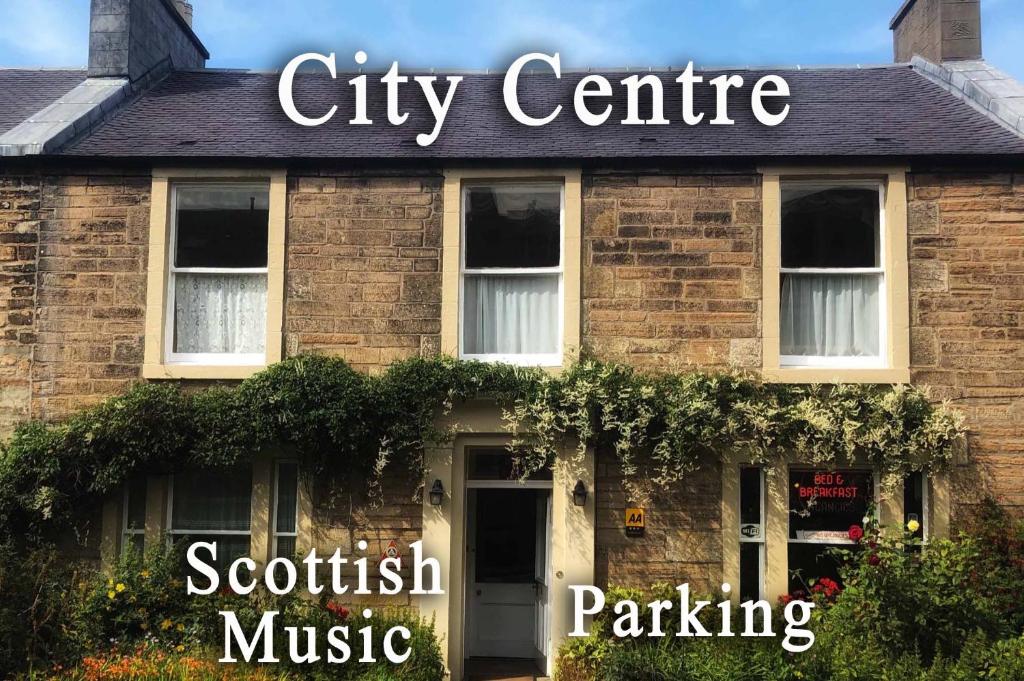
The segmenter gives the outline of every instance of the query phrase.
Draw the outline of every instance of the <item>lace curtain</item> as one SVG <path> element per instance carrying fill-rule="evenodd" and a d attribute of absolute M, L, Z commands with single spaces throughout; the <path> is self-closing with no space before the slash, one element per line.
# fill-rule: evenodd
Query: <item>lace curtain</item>
<path fill-rule="evenodd" d="M 468 354 L 550 354 L 559 352 L 559 275 L 470 275 L 465 277 L 464 284 L 465 305 L 463 315 L 464 352 Z"/>
<path fill-rule="evenodd" d="M 837 356 L 870 357 L 879 355 L 879 304 L 880 274 L 784 274 L 782 276 L 780 318 L 780 349 L 782 355 L 809 356 Z"/>
<path fill-rule="evenodd" d="M 207 274 L 177 273 L 175 277 L 175 333 L 174 352 L 182 353 L 263 353 L 265 344 L 267 284 L 265 274 Z"/>

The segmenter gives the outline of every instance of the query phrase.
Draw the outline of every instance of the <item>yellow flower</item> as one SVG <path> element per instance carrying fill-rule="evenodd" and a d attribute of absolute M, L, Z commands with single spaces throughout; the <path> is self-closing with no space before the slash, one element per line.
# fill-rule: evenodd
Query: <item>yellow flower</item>
<path fill-rule="evenodd" d="M 920 528 L 920 523 L 916 520 L 911 519 L 906 525 L 907 529 L 910 533 L 916 533 Z"/>
<path fill-rule="evenodd" d="M 144 631 L 148 630 L 148 623 L 143 622 L 143 623 L 140 624 L 140 628 Z"/>
<path fill-rule="evenodd" d="M 147 570 L 143 570 L 140 572 L 140 576 L 144 578 L 148 578 L 150 576 L 150 572 Z"/>
<path fill-rule="evenodd" d="M 181 652 L 185 650 L 184 645 L 180 644 L 176 646 L 175 649 L 177 652 Z"/>
<path fill-rule="evenodd" d="M 108 579 L 107 581 L 107 585 L 108 587 L 112 587 L 114 586 L 114 582 L 113 579 Z"/>
<path fill-rule="evenodd" d="M 173 626 L 173 622 L 169 619 L 164 619 L 160 624 L 161 631 L 162 630 L 166 630 L 172 627 Z"/>
<path fill-rule="evenodd" d="M 183 632 L 185 629 L 184 625 L 180 623 L 178 625 L 177 623 L 176 630 L 179 632 Z"/>
<path fill-rule="evenodd" d="M 119 582 L 115 585 L 115 590 L 119 593 L 121 593 L 125 591 L 127 587 L 123 583 Z"/>
<path fill-rule="evenodd" d="M 107 593 L 108 600 L 109 599 L 114 599 L 116 595 L 114 591 L 110 589 Z"/>

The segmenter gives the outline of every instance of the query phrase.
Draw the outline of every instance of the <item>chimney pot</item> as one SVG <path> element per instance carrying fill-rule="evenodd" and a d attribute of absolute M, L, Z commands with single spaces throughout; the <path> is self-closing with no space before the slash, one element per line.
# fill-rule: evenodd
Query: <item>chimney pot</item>
<path fill-rule="evenodd" d="M 905 0 L 890 23 L 890 28 L 893 32 L 894 58 L 896 62 L 907 62 L 917 55 L 936 63 L 950 61 L 982 59 L 980 0 Z"/>

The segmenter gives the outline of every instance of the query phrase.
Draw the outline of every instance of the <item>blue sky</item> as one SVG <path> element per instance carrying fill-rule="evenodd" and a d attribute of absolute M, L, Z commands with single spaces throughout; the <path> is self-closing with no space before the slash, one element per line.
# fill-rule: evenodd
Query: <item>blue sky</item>
<path fill-rule="evenodd" d="M 564 66 L 669 66 L 694 61 L 700 65 L 764 65 L 885 63 L 891 61 L 891 39 L 888 22 L 901 0 L 557 0 L 507 0 L 500 2 L 469 0 L 194 0 L 195 28 L 211 53 L 210 67 L 278 69 L 291 57 L 308 50 L 339 53 L 339 68 L 346 68 L 345 56 L 363 48 L 370 54 L 370 66 L 382 67 L 397 59 L 402 67 L 473 68 L 504 68 L 515 56 L 536 49 L 561 52 Z M 0 66 L 55 66 L 84 65 L 87 52 L 88 0 L 1 0 L 0 5 Z M 984 53 L 988 61 L 1024 81 L 1024 2 L 1020 0 L 982 0 Z"/>

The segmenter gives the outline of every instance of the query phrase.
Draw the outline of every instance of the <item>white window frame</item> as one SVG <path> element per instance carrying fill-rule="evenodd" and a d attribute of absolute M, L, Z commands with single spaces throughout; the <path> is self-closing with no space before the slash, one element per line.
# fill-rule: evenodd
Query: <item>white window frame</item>
<path fill-rule="evenodd" d="M 857 545 L 847 537 L 830 539 L 795 539 L 790 537 L 790 525 L 792 518 L 792 511 L 789 500 L 789 490 L 791 483 L 790 474 L 796 472 L 810 472 L 822 469 L 806 466 L 790 466 L 786 473 L 786 507 L 787 511 L 786 544 L 807 544 L 830 545 Z M 872 481 L 872 497 L 871 506 L 874 510 L 873 520 L 878 522 L 880 505 L 880 477 L 878 471 L 872 468 L 860 466 L 845 466 L 835 470 L 846 470 L 858 472 L 870 473 Z"/>
<path fill-rule="evenodd" d="M 215 366 L 232 366 L 265 365 L 267 357 L 266 340 L 263 353 L 179 353 L 174 351 L 175 297 L 175 275 L 180 274 L 207 274 L 236 275 L 263 274 L 267 281 L 267 304 L 270 300 L 269 267 L 230 268 L 222 267 L 179 267 L 175 265 L 178 231 L 178 189 L 184 187 L 253 188 L 257 187 L 270 193 L 270 183 L 265 181 L 242 182 L 186 181 L 172 183 L 170 189 L 170 234 L 167 260 L 166 299 L 164 326 L 164 346 L 166 350 L 165 363 L 177 365 Z M 270 261 L 270 228 L 268 215 L 268 266 Z"/>
<path fill-rule="evenodd" d="M 784 194 L 788 188 L 796 187 L 824 189 L 839 188 L 856 188 L 875 189 L 878 193 L 879 209 L 878 232 L 876 245 L 879 267 L 859 268 L 790 268 L 779 266 L 780 287 L 782 277 L 787 274 L 873 274 L 879 277 L 878 306 L 879 323 L 878 328 L 879 336 L 878 343 L 879 355 L 867 356 L 784 355 L 780 353 L 779 362 L 781 368 L 807 367 L 822 368 L 887 368 L 889 355 L 888 340 L 888 319 L 887 298 L 888 278 L 885 266 L 886 240 L 886 185 L 884 181 L 839 179 L 831 180 L 795 180 L 783 179 L 780 183 L 780 210 L 784 203 Z M 784 233 L 785 225 L 780 223 L 780 239 Z"/>
<path fill-rule="evenodd" d="M 765 497 L 767 492 L 765 474 L 763 466 L 751 466 L 741 465 L 739 483 L 737 491 L 737 516 L 740 522 L 737 528 L 740 544 L 755 544 L 759 546 L 758 557 L 758 599 L 765 599 L 766 555 L 766 502 Z M 755 469 L 759 471 L 760 498 L 760 535 L 756 538 L 745 537 L 739 532 L 743 525 L 741 516 L 742 510 L 742 469 Z M 740 583 L 737 584 L 737 594 L 742 590 L 742 550 L 739 556 L 740 565 L 739 576 Z"/>
<path fill-rule="evenodd" d="M 168 482 L 167 517 L 167 538 L 168 546 L 172 546 L 176 537 L 183 536 L 244 536 L 250 538 L 250 553 L 252 549 L 253 507 L 253 491 L 250 492 L 250 527 L 248 531 L 234 530 L 212 530 L 180 529 L 174 528 L 173 509 L 176 475 L 170 474 Z M 250 477 L 254 472 L 250 466 Z"/>
<path fill-rule="evenodd" d="M 280 537 L 292 538 L 296 539 L 296 548 L 298 539 L 300 495 L 299 490 L 299 464 L 297 460 L 291 459 L 282 459 L 275 462 L 274 473 L 274 493 L 272 511 L 272 557 L 278 557 L 278 541 Z M 280 495 L 280 469 L 282 465 L 296 465 L 296 487 L 294 512 L 295 516 L 295 530 L 291 532 L 280 531 L 277 526 Z"/>
<path fill-rule="evenodd" d="M 130 528 L 128 521 L 129 501 L 131 488 L 130 484 L 126 484 L 124 488 L 122 504 L 122 544 L 121 549 L 122 553 L 127 552 L 128 548 L 132 543 L 130 539 L 136 536 L 142 536 L 145 543 L 145 522 L 142 528 Z"/>
<path fill-rule="evenodd" d="M 506 180 L 483 180 L 463 183 L 460 193 L 460 225 L 458 339 L 459 357 L 463 359 L 505 363 L 522 366 L 561 366 L 564 352 L 565 227 L 565 182 L 554 180 L 532 181 Z M 466 268 L 466 235 L 467 196 L 471 189 L 499 186 L 519 189 L 542 187 L 547 188 L 558 187 L 560 204 L 559 213 L 559 264 L 555 267 L 519 268 Z M 498 276 L 558 274 L 558 347 L 555 353 L 510 354 L 498 353 L 467 353 L 463 351 L 464 345 L 465 276 L 470 275 L 493 275 Z"/>

